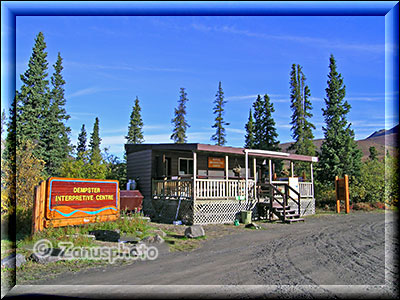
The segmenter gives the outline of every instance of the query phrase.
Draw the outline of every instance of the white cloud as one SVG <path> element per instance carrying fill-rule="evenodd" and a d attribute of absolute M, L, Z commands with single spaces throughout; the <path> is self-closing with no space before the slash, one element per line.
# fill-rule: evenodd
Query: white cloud
<path fill-rule="evenodd" d="M 247 132 L 243 129 L 239 129 L 227 127 L 226 130 L 228 132 L 236 133 L 240 134 L 244 134 L 243 135 Z"/>
<path fill-rule="evenodd" d="M 88 88 L 82 89 L 72 93 L 73 94 L 66 95 L 66 97 L 64 98 L 70 99 L 75 97 L 84 96 L 92 94 L 96 94 L 96 93 L 108 91 L 114 90 L 116 89 L 107 89 L 96 87 L 92 87 Z"/>
<path fill-rule="evenodd" d="M 110 70 L 133 71 L 145 71 L 166 72 L 185 72 L 185 70 L 177 68 L 173 68 L 161 66 L 137 66 L 118 64 L 111 65 L 93 64 L 82 63 L 80 62 L 68 61 L 64 64 L 70 67 L 77 67 L 81 68 L 98 69 L 98 70 L 105 69 Z"/>
<path fill-rule="evenodd" d="M 193 29 L 205 32 L 220 32 L 233 34 L 245 36 L 250 37 L 266 39 L 271 40 L 271 39 L 288 41 L 311 44 L 315 46 L 318 46 L 331 49 L 333 48 L 342 49 L 354 50 L 361 51 L 366 51 L 378 53 L 383 53 L 385 50 L 385 44 L 357 44 L 352 42 L 346 41 L 341 41 L 321 38 L 304 36 L 296 35 L 297 36 L 279 34 L 279 35 L 261 33 L 257 32 L 253 32 L 248 30 L 238 29 L 232 26 L 214 26 L 212 27 L 203 25 L 203 24 L 196 23 L 191 25 Z"/>

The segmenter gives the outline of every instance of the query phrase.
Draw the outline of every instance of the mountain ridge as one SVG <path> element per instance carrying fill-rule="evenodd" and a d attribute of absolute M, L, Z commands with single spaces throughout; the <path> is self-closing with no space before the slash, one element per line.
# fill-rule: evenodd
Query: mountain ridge
<path fill-rule="evenodd" d="M 364 139 L 356 140 L 357 145 L 363 154 L 362 159 L 364 161 L 368 159 L 369 155 L 369 147 L 375 147 L 378 153 L 378 157 L 379 159 L 383 158 L 386 153 L 386 150 L 388 150 L 390 155 L 398 155 L 398 146 L 397 142 L 399 125 L 397 125 L 392 128 L 388 130 L 383 129 L 376 131 Z M 293 149 L 289 151 L 286 149 L 294 142 L 289 142 L 280 144 L 281 150 L 285 152 L 294 153 Z M 324 140 L 323 138 L 321 139 L 314 139 L 313 142 L 317 149 L 318 153 Z"/>

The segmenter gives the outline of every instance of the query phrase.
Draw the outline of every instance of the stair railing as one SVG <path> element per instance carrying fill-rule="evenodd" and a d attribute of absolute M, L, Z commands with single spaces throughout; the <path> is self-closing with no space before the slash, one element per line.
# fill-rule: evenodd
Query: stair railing
<path fill-rule="evenodd" d="M 270 196 L 271 194 L 270 200 L 271 198 L 270 205 L 270 210 L 272 213 L 273 205 L 273 201 L 275 201 L 283 207 L 283 220 L 285 223 L 286 219 L 286 212 L 287 198 L 286 193 L 287 192 L 283 193 L 276 187 L 272 184 L 269 184 L 272 189 L 270 189 Z M 283 203 L 282 203 L 274 196 L 274 192 L 281 195 L 283 199 Z"/>
<path fill-rule="evenodd" d="M 288 185 L 286 185 L 285 188 L 285 193 L 287 197 L 288 200 L 289 198 L 293 201 L 298 205 L 298 212 L 300 218 L 300 211 L 301 213 L 300 205 L 301 201 L 300 200 L 300 193 L 290 186 Z M 289 191 L 290 190 L 296 194 L 297 196 L 297 200 L 290 196 Z"/>

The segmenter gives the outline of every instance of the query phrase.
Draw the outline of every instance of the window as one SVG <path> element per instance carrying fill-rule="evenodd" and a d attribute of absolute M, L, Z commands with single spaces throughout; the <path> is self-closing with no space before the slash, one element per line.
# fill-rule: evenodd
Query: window
<path fill-rule="evenodd" d="M 180 175 L 192 175 L 193 173 L 193 159 L 191 158 L 179 158 L 178 163 L 179 176 Z"/>

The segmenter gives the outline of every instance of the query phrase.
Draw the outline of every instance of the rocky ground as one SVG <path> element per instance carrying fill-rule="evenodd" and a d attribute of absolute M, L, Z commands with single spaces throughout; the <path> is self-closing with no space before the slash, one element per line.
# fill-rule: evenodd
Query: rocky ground
<path fill-rule="evenodd" d="M 103 293 L 126 297 L 152 294 L 175 297 L 180 295 L 191 296 L 201 295 L 241 297 L 276 295 L 340 297 L 349 295 L 363 297 L 367 296 L 374 297 L 394 298 L 398 293 L 396 282 L 397 278 L 397 260 L 392 258 L 399 241 L 393 237 L 397 216 L 393 213 L 363 213 L 359 212 L 346 215 L 328 215 L 307 217 L 305 222 L 296 224 L 260 223 L 262 230 L 246 229 L 242 228 L 235 232 L 235 227 L 223 225 L 210 225 L 205 227 L 206 234 L 215 237 L 204 241 L 200 248 L 190 252 L 178 252 L 160 251 L 159 257 L 153 261 L 137 261 L 130 265 L 102 267 L 94 270 L 88 270 L 76 273 L 65 273 L 54 278 L 31 282 L 26 286 L 15 287 L 8 295 L 27 293 L 71 295 L 81 295 L 95 293 Z M 74 285 L 74 289 L 60 288 L 53 285 Z M 118 289 L 106 285 L 125 285 Z M 222 230 L 228 231 L 223 235 L 217 233 Z M 220 285 L 207 288 L 203 285 Z M 185 227 L 176 227 L 183 231 Z M 226 290 L 226 285 L 232 287 Z"/>

